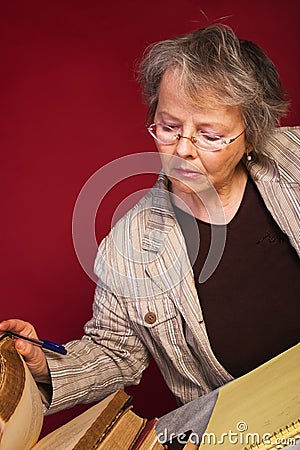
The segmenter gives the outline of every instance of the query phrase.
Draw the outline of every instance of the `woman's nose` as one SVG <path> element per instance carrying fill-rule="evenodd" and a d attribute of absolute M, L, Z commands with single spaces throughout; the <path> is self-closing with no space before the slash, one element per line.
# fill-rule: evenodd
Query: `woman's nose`
<path fill-rule="evenodd" d="M 187 136 L 179 135 L 178 134 L 178 139 L 176 145 L 176 151 L 177 155 L 183 158 L 195 158 L 197 155 L 197 150 L 193 144 L 192 142 L 192 138 Z"/>

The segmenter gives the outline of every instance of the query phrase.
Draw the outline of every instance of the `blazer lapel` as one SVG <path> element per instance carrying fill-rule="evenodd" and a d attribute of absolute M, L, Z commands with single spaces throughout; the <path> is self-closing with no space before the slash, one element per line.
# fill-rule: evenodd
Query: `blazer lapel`
<path fill-rule="evenodd" d="M 192 330 L 196 331 L 203 319 L 201 310 L 194 282 L 193 272 L 191 267 L 186 248 L 185 240 L 174 214 L 166 184 L 167 180 L 165 176 L 161 175 L 154 189 L 153 202 L 143 241 L 143 249 L 156 254 L 146 266 L 146 273 L 158 289 L 160 293 L 167 293 L 185 320 Z"/>

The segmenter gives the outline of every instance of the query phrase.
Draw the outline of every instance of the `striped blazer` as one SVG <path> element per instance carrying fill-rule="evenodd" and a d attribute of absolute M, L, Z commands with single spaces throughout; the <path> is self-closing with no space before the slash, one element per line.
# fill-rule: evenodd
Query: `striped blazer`
<path fill-rule="evenodd" d="M 119 388 L 138 383 L 151 355 L 156 361 L 168 386 L 177 398 L 184 403 L 204 394 L 229 381 L 233 378 L 218 361 L 212 351 L 208 338 L 194 281 L 193 273 L 187 253 L 184 238 L 171 206 L 166 177 L 161 175 L 156 184 L 116 225 L 100 245 L 95 263 L 95 271 L 99 279 L 95 292 L 92 318 L 85 326 L 85 334 L 82 339 L 67 343 L 68 355 L 62 356 L 48 353 L 47 358 L 53 383 L 53 398 L 49 410 L 53 412 L 80 403 L 98 400 Z M 299 231 L 299 160 L 300 137 L 299 127 L 278 128 L 266 146 L 265 155 L 248 164 L 249 173 L 255 182 L 267 207 L 296 250 L 300 254 Z"/>

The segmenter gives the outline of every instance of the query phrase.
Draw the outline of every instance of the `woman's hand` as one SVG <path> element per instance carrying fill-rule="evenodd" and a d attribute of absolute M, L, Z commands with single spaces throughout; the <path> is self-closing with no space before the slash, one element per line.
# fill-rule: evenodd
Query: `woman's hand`
<path fill-rule="evenodd" d="M 39 347 L 30 343 L 30 342 L 17 338 L 15 341 L 15 346 L 18 352 L 23 356 L 26 363 L 33 376 L 37 382 L 46 383 L 51 383 L 50 375 L 45 356 L 43 350 Z M 32 324 L 19 319 L 11 319 L 0 322 L 0 332 L 12 331 L 23 335 L 31 338 L 38 339 L 37 334 Z"/>

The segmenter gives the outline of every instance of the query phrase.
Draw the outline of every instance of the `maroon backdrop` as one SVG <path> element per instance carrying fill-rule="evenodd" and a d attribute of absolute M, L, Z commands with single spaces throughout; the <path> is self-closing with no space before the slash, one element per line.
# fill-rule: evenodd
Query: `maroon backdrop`
<path fill-rule="evenodd" d="M 24 318 L 35 324 L 40 336 L 62 342 L 81 336 L 83 324 L 90 317 L 94 284 L 79 265 L 72 243 L 72 214 L 77 197 L 83 185 L 97 169 L 120 156 L 143 151 L 154 151 L 154 146 L 144 129 L 146 108 L 142 103 L 138 84 L 135 80 L 134 67 L 148 43 L 193 30 L 220 19 L 234 28 L 240 37 L 253 40 L 262 46 L 276 64 L 292 104 L 289 114 L 282 124 L 299 124 L 299 92 L 297 75 L 299 66 L 299 0 L 290 0 L 287 4 L 274 0 L 242 2 L 238 0 L 153 0 L 149 2 L 134 0 L 101 2 L 97 0 L 12 0 L 8 1 L 0 0 L 1 47 L 0 52 L 1 109 L 0 113 L 1 153 L 1 319 L 12 317 Z M 176 406 L 154 364 L 152 364 L 145 374 L 141 385 L 128 390 L 134 395 L 134 410 L 145 417 L 159 416 Z M 114 188 L 101 205 L 96 224 L 98 241 L 107 234 L 114 209 L 123 197 L 136 188 L 149 188 L 155 177 L 139 177 L 125 188 Z M 81 406 L 46 418 L 43 433 L 48 432 L 81 411 Z"/>

